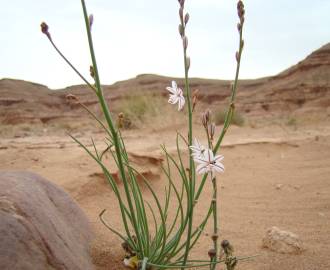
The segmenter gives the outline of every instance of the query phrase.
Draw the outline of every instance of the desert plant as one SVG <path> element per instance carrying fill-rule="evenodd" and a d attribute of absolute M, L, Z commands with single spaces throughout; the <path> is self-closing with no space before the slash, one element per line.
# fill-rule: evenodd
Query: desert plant
<path fill-rule="evenodd" d="M 42 31 L 60 55 L 86 83 L 97 96 L 105 118 L 105 124 L 86 107 L 82 104 L 106 132 L 107 149 L 101 152 L 91 140 L 94 146 L 92 150 L 83 145 L 77 138 L 72 137 L 100 166 L 116 197 L 121 215 L 123 224 L 122 231 L 117 230 L 107 223 L 104 216 L 105 210 L 100 213 L 100 219 L 107 228 L 123 240 L 123 247 L 130 256 L 124 261 L 128 266 L 138 269 L 171 269 L 178 268 L 182 269 L 208 266 L 213 270 L 219 262 L 224 262 L 228 270 L 232 270 L 240 258 L 233 257 L 233 253 L 228 251 L 228 245 L 223 246 L 225 258 L 221 257 L 218 241 L 219 234 L 218 223 L 218 202 L 216 173 L 225 171 L 222 162 L 223 156 L 217 154 L 223 139 L 233 118 L 235 97 L 237 88 L 241 57 L 244 44 L 242 36 L 245 14 L 243 2 L 239 0 L 237 6 L 239 21 L 237 26 L 239 34 L 238 50 L 236 54 L 237 68 L 232 86 L 229 106 L 226 112 L 223 128 L 220 134 L 216 137 L 215 126 L 210 120 L 210 112 L 204 113 L 202 121 L 208 142 L 207 146 L 203 146 L 197 139 L 193 139 L 193 126 L 194 108 L 198 99 L 190 94 L 189 77 L 190 59 L 187 54 L 188 42 L 186 30 L 189 20 L 189 14 L 184 12 L 185 0 L 179 0 L 179 15 L 180 19 L 179 32 L 182 42 L 185 80 L 184 81 L 184 91 L 173 81 L 171 86 L 166 88 L 170 93 L 169 103 L 178 105 L 178 111 L 187 110 L 188 138 L 177 132 L 175 141 L 177 158 L 170 154 L 164 144 L 162 148 L 165 159 L 165 164 L 162 168 L 168 183 L 166 187 L 165 198 L 163 204 L 146 178 L 137 171 L 131 164 L 124 141 L 105 100 L 100 80 L 94 49 L 91 30 L 93 23 L 93 15 L 88 16 L 85 1 L 81 0 L 85 21 L 92 63 L 90 70 L 94 83 L 90 83 L 71 63 L 56 46 L 52 39 L 47 24 L 41 23 Z M 210 217 L 213 217 L 213 232 L 212 237 L 213 247 L 208 253 L 211 260 L 191 260 L 188 255 L 197 242 Z M 194 226 L 194 211 L 208 178 L 212 181 L 213 193 L 209 207 L 200 223 Z M 124 195 L 120 193 L 117 183 L 103 162 L 103 156 L 107 151 L 112 155 L 112 161 L 117 165 L 124 190 Z M 146 202 L 137 180 L 139 176 L 153 196 L 153 202 Z M 138 117 L 145 114 L 143 106 L 139 105 L 133 111 L 133 117 Z M 182 144 L 184 145 L 184 150 L 189 151 L 188 165 L 184 163 Z M 172 205 L 177 209 L 173 219 L 169 218 L 169 210 Z M 177 187 L 172 179 L 178 174 L 181 180 L 181 186 Z M 198 175 L 202 176 L 198 182 Z M 153 224 L 154 230 L 150 229 Z"/>

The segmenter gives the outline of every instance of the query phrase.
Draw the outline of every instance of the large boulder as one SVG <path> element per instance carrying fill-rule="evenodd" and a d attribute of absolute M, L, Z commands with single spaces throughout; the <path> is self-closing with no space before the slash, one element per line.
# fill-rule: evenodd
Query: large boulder
<path fill-rule="evenodd" d="M 38 175 L 28 172 L 0 172 L 0 269 L 3 270 L 46 270 L 50 269 L 87 270 L 94 269 L 89 252 L 89 243 L 92 237 L 92 231 L 88 220 L 85 215 L 76 203 L 70 198 L 68 194 L 50 182 Z"/>

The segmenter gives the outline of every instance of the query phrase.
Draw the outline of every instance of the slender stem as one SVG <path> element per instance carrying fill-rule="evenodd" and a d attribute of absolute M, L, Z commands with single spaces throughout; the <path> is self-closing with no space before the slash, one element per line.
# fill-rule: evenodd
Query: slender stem
<path fill-rule="evenodd" d="M 243 29 L 244 23 L 242 23 L 240 28 L 239 35 L 239 49 L 237 57 L 237 64 L 236 68 L 234 84 L 232 85 L 231 100 L 230 98 L 229 108 L 227 112 L 225 123 L 222 131 L 213 150 L 215 154 L 219 149 L 221 144 L 221 143 L 229 127 L 231 120 L 232 115 L 233 117 L 234 109 L 234 105 L 238 83 L 238 79 L 240 68 L 241 57 L 244 45 L 243 40 Z"/>
<path fill-rule="evenodd" d="M 213 177 L 213 175 L 211 172 L 210 176 L 212 180 L 213 190 L 212 206 L 213 214 L 213 234 L 212 238 L 214 246 L 214 249 L 216 254 L 215 259 L 212 259 L 212 262 L 218 258 L 218 222 L 217 199 L 217 188 L 216 177 Z M 216 264 L 212 264 L 212 265 L 211 269 L 214 270 L 216 266 Z"/>
<path fill-rule="evenodd" d="M 194 202 L 195 184 L 195 172 L 194 163 L 193 159 L 191 155 L 191 150 L 189 147 L 189 191 L 187 195 L 188 200 L 187 207 L 188 223 L 186 247 L 184 256 L 183 265 L 184 266 L 188 258 L 190 247 L 190 243 L 192 231 L 193 219 Z M 188 125 L 189 129 L 188 136 L 188 142 L 189 146 L 192 145 L 193 128 L 192 127 L 192 110 L 190 90 L 189 82 L 189 78 L 188 74 L 190 65 L 190 60 L 187 56 L 187 42 L 186 45 L 184 41 L 186 38 L 185 33 L 186 23 L 183 15 L 184 3 L 180 8 L 182 12 L 180 19 L 181 24 L 182 28 L 182 33 L 181 35 L 183 43 L 184 70 L 185 72 L 185 92 L 187 101 L 188 111 Z"/>
<path fill-rule="evenodd" d="M 75 72 L 92 90 L 96 92 L 96 88 L 88 82 L 88 81 L 75 67 L 65 56 L 58 48 L 51 38 L 48 38 L 54 48 L 62 58 Z"/>
<path fill-rule="evenodd" d="M 124 186 L 126 197 L 129 207 L 130 212 L 132 216 L 132 223 L 136 236 L 138 239 L 137 244 L 139 245 L 139 249 L 142 253 L 141 255 L 143 256 L 143 251 L 142 242 L 141 236 L 139 232 L 139 225 L 137 221 L 131 197 L 131 193 L 129 189 L 128 181 L 126 176 L 122 156 L 122 149 L 120 141 L 117 130 L 113 123 L 112 117 L 111 117 L 109 109 L 104 97 L 100 81 L 94 49 L 91 32 L 85 1 L 81 0 L 84 16 L 87 33 L 89 46 L 93 65 L 95 81 L 96 86 L 97 90 L 97 95 L 103 111 L 105 117 L 108 125 L 113 137 L 113 141 L 118 162 L 118 167 Z"/>

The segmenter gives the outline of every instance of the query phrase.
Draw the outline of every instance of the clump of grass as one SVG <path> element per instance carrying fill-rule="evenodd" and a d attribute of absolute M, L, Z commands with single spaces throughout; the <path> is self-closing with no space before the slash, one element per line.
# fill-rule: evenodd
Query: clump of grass
<path fill-rule="evenodd" d="M 120 101 L 118 105 L 117 110 L 119 112 L 118 117 L 118 122 L 123 126 L 121 127 L 125 129 L 133 128 L 139 126 L 139 124 L 144 123 L 151 119 L 158 117 L 162 114 L 164 106 L 163 107 L 164 101 L 160 96 L 154 96 L 150 94 L 145 95 L 141 94 L 141 95 L 130 96 Z"/>
<path fill-rule="evenodd" d="M 224 157 L 217 154 L 223 139 L 231 123 L 238 124 L 243 124 L 242 117 L 235 113 L 235 101 L 242 51 L 244 46 L 243 33 L 243 26 L 245 19 L 245 11 L 243 1 L 239 0 L 237 4 L 239 43 L 235 56 L 236 64 L 235 80 L 233 81 L 228 109 L 223 118 L 223 127 L 219 136 L 215 137 L 215 125 L 211 121 L 211 116 L 209 110 L 203 114 L 202 122 L 207 140 L 207 148 L 200 144 L 196 137 L 193 142 L 193 128 L 194 108 L 197 99 L 191 91 L 189 78 L 190 58 L 187 53 L 188 41 L 186 34 L 186 29 L 190 16 L 185 10 L 185 0 L 179 0 L 179 9 L 180 23 L 178 28 L 181 39 L 183 51 L 184 77 L 184 88 L 182 89 L 173 80 L 171 87 L 165 87 L 169 92 L 168 103 L 178 106 L 178 110 L 187 123 L 187 132 L 183 135 L 177 132 L 175 138 L 176 154 L 171 154 L 164 143 L 161 147 L 164 157 L 163 171 L 167 180 L 163 199 L 159 196 L 153 188 L 148 179 L 135 168 L 126 149 L 124 139 L 114 120 L 113 115 L 105 98 L 98 71 L 92 37 L 93 16 L 88 14 L 84 0 L 81 0 L 85 22 L 92 63 L 90 74 L 94 82 L 90 83 L 59 50 L 53 41 L 46 23 L 41 23 L 41 29 L 58 53 L 73 69 L 97 96 L 105 119 L 105 123 L 93 112 L 80 102 L 77 97 L 72 96 L 95 120 L 104 129 L 106 148 L 101 151 L 91 138 L 92 147 L 85 145 L 75 137 L 70 135 L 101 168 L 117 200 L 123 226 L 119 231 L 104 219 L 105 209 L 99 215 L 101 221 L 110 231 L 118 236 L 123 242 L 122 246 L 126 253 L 123 263 L 134 270 L 177 269 L 197 268 L 207 266 L 211 270 L 216 270 L 218 263 L 224 263 L 227 270 L 234 270 L 238 260 L 247 259 L 233 256 L 233 248 L 227 240 L 223 241 L 219 247 L 219 231 L 218 198 L 216 173 L 224 172 L 224 166 L 221 162 Z M 126 118 L 139 122 L 138 126 L 149 117 L 157 116 L 164 112 L 164 100 L 160 97 L 144 95 L 127 97 L 119 107 L 118 115 L 118 124 Z M 205 260 L 188 258 L 190 253 L 206 228 L 209 218 L 213 218 L 212 248 L 207 252 L 209 259 Z M 200 220 L 196 221 L 194 211 L 208 178 L 211 182 L 213 191 L 212 198 L 209 202 L 209 207 Z M 117 166 L 123 190 L 119 189 L 118 183 L 104 162 L 104 155 L 110 151 L 113 163 Z M 145 193 L 141 188 L 138 182 L 138 178 L 142 179 L 153 199 L 150 203 L 146 200 Z M 183 147 L 189 154 L 189 160 L 182 159 Z M 176 212 L 171 220 L 169 211 L 172 207 Z M 178 186 L 174 180 L 179 175 L 180 182 Z"/>
<path fill-rule="evenodd" d="M 226 118 L 227 114 L 227 110 L 223 109 L 219 109 L 215 111 L 214 116 L 214 121 L 216 125 L 221 125 L 225 123 Z M 241 113 L 237 111 L 234 111 L 234 113 L 232 117 L 231 124 L 239 126 L 243 126 L 245 122 L 245 119 Z"/>

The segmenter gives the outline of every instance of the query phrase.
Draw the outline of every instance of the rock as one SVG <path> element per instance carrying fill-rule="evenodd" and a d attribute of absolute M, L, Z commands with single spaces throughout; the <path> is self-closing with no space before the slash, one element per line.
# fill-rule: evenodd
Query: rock
<path fill-rule="evenodd" d="M 0 233 L 1 237 L 0 246 L 0 270 L 60 270 L 65 269 L 80 270 L 89 270 L 94 269 L 89 253 L 89 243 L 93 235 L 91 229 L 89 222 L 85 215 L 76 203 L 62 190 L 40 176 L 29 172 L 0 172 Z"/>
<path fill-rule="evenodd" d="M 276 187 L 277 190 L 281 190 L 283 186 L 283 184 L 277 184 Z"/>
<path fill-rule="evenodd" d="M 298 254 L 302 252 L 303 251 L 302 242 L 297 235 L 291 232 L 280 230 L 280 229 L 276 227 L 272 227 L 267 230 L 266 235 L 263 239 L 262 242 L 262 246 L 271 250 L 279 253 L 290 254 Z"/>

